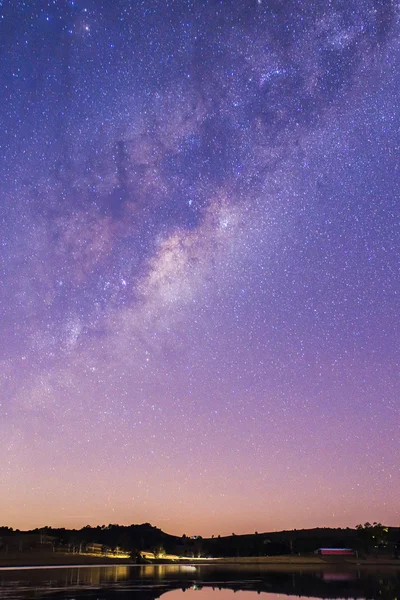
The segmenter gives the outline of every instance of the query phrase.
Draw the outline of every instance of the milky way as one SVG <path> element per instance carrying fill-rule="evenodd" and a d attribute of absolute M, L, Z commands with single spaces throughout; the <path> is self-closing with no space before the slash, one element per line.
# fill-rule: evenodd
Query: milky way
<path fill-rule="evenodd" d="M 95 524 L 151 522 L 174 534 L 224 534 L 317 526 L 350 526 L 369 520 L 399 526 L 400 446 L 398 271 L 399 257 L 399 5 L 388 0 L 305 1 L 123 0 L 3 0 L 0 4 L 0 156 L 1 174 L 0 511 L 2 524 L 20 528 L 47 525 L 73 527 Z"/>

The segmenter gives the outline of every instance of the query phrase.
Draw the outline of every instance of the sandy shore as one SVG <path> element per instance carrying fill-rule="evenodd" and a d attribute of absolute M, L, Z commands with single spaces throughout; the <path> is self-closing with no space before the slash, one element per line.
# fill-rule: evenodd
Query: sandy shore
<path fill-rule="evenodd" d="M 132 564 L 131 559 L 122 559 L 113 557 L 109 557 L 66 553 L 23 553 L 19 555 L 8 555 L 0 554 L 0 567 L 47 566 L 92 565 L 123 565 Z"/>
<path fill-rule="evenodd" d="M 243 557 L 199 560 L 191 561 L 190 559 L 177 561 L 171 564 L 213 565 L 232 565 L 261 566 L 275 569 L 292 567 L 304 569 L 321 569 L 334 567 L 357 568 L 394 568 L 400 570 L 400 560 L 381 557 L 370 557 L 366 559 L 347 558 L 341 560 L 336 558 L 330 559 L 323 559 L 317 556 L 276 556 L 272 557 Z M 91 565 L 128 565 L 133 563 L 130 559 L 79 554 L 51 553 L 28 553 L 17 555 L 0 555 L 0 567 L 48 566 Z M 158 564 L 168 564 L 165 560 Z"/>
<path fill-rule="evenodd" d="M 265 557 L 245 557 L 216 559 L 211 561 L 213 564 L 230 565 L 255 566 L 262 566 L 264 568 L 272 570 L 285 570 L 293 568 L 297 570 L 344 569 L 390 569 L 400 570 L 400 561 L 389 557 L 370 557 L 366 559 L 358 559 L 354 557 L 342 559 L 336 557 L 322 558 L 318 556 L 312 556 L 308 555 L 302 556 L 297 556 L 283 555 L 285 556 Z"/>

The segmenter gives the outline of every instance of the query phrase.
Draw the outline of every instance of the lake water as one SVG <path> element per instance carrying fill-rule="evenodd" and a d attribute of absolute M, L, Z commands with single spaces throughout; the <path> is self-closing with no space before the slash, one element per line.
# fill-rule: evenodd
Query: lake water
<path fill-rule="evenodd" d="M 53 568 L 0 570 L 0 600 L 40 599 L 55 600 L 155 600 L 159 598 L 163 600 L 234 600 L 255 600 L 259 595 L 261 600 L 300 598 L 357 598 L 387 600 L 400 599 L 400 570 L 386 569 L 348 570 L 337 565 L 318 571 L 313 571 L 306 567 L 302 570 L 287 569 L 273 570 L 269 567 L 253 565 L 197 565 L 119 566 Z"/>

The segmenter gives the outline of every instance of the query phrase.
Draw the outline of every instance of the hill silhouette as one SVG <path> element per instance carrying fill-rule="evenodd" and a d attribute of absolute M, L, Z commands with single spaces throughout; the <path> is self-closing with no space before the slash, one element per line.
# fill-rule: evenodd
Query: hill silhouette
<path fill-rule="evenodd" d="M 44 527 L 26 531 L 14 530 L 8 527 L 0 527 L 0 555 L 11 551 L 26 552 L 47 546 L 54 551 L 80 553 L 93 550 L 100 553 L 115 552 L 129 552 L 133 558 L 139 555 L 139 551 L 152 551 L 157 558 L 161 558 L 165 553 L 189 557 L 251 557 L 311 553 L 322 547 L 348 547 L 363 553 L 383 553 L 398 557 L 400 542 L 400 528 L 384 527 L 380 524 L 360 526 L 354 529 L 348 528 L 320 528 L 236 535 L 203 538 L 199 536 L 176 536 L 165 532 L 149 523 L 125 525 L 112 524 L 93 527 L 88 525 L 78 530 L 74 529 Z"/>

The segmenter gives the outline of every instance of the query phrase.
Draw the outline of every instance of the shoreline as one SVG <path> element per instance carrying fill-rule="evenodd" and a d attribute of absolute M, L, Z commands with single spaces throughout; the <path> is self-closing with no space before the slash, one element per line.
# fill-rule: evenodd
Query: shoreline
<path fill-rule="evenodd" d="M 39 556 L 14 556 L 10 557 L 0 556 L 0 570 L 8 570 L 45 568 L 102 567 L 137 566 L 141 567 L 164 566 L 181 566 L 185 565 L 196 566 L 241 566 L 256 567 L 260 566 L 273 569 L 282 568 L 317 569 L 341 569 L 388 568 L 400 570 L 400 560 L 387 557 L 373 557 L 362 559 L 333 559 L 328 560 L 313 556 L 292 556 L 250 557 L 199 559 L 181 559 L 173 561 L 168 560 L 141 564 L 137 564 L 126 558 L 107 557 L 83 555 L 52 554 Z"/>
<path fill-rule="evenodd" d="M 71 554 L 55 554 L 51 554 L 34 556 L 30 555 L 20 557 L 15 555 L 11 557 L 0 556 L 0 569 L 13 568 L 37 568 L 47 567 L 51 568 L 77 566 L 75 567 L 88 566 L 97 566 L 101 567 L 106 566 L 128 566 L 133 564 L 131 560 L 126 558 L 117 559 L 114 557 L 108 557 Z"/>

